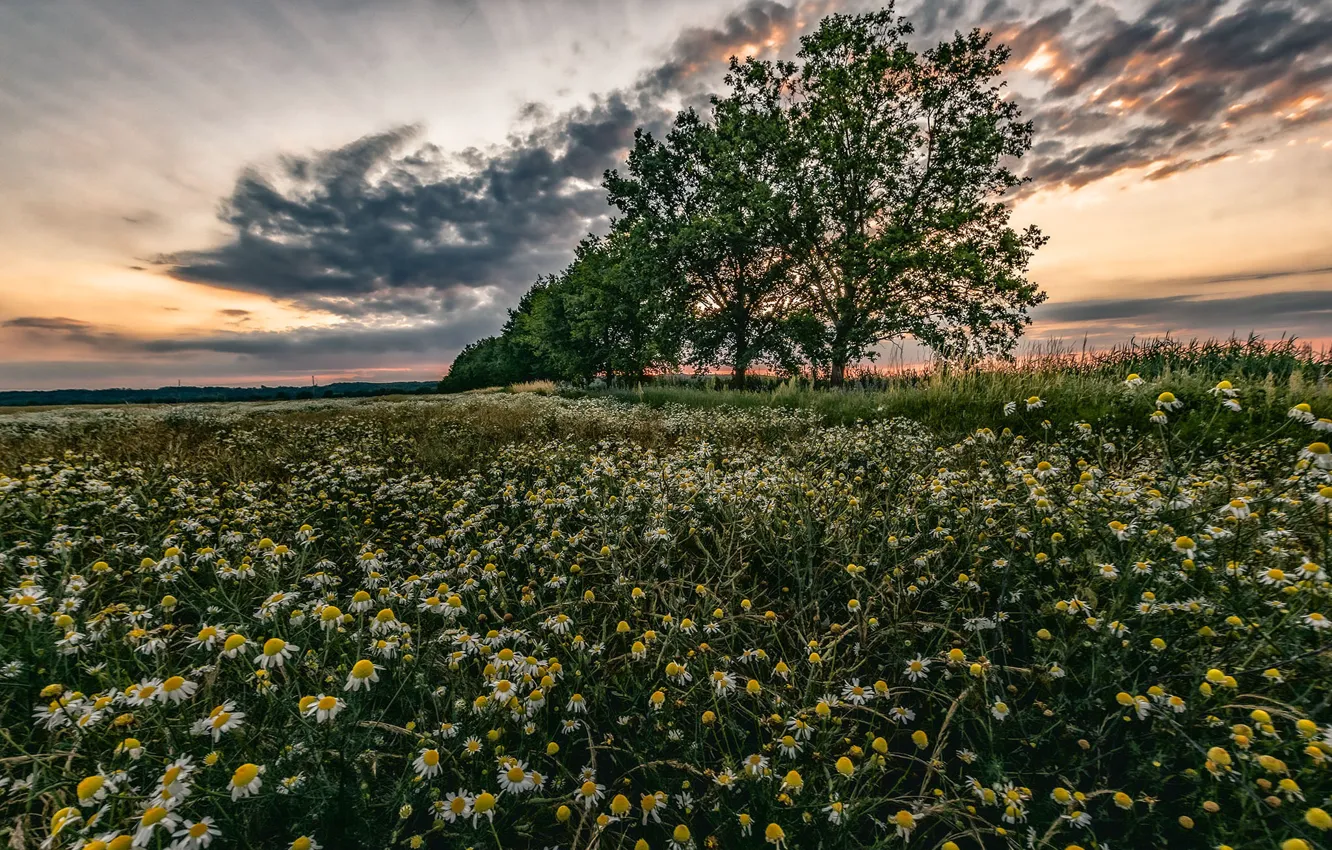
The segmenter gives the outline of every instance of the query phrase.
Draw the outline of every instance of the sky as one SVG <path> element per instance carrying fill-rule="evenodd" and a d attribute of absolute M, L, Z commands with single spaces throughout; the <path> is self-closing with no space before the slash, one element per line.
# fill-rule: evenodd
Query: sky
<path fill-rule="evenodd" d="M 536 277 L 565 266 L 579 237 L 610 224 L 600 176 L 624 159 L 636 126 L 659 132 L 682 106 L 706 107 L 730 56 L 790 57 L 824 14 L 883 7 L 858 0 L 85 0 L 0 0 L 0 389 L 229 384 L 438 379 L 462 345 L 494 332 Z M 1014 224 L 1036 223 L 1050 238 L 1032 262 L 1031 277 L 1049 293 L 1026 338 L 1102 346 L 1166 332 L 1185 337 L 1257 333 L 1332 342 L 1332 0 L 916 0 L 899 4 L 921 48 L 979 26 L 1013 48 L 1004 79 L 1034 127 L 1035 145 L 1019 168 L 1030 179 L 1014 202 Z"/>

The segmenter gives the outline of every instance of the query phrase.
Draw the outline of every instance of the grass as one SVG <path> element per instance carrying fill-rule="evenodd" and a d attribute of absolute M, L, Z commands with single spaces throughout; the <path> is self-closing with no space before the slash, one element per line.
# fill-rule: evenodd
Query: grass
<path fill-rule="evenodd" d="M 654 385 L 608 398 L 563 398 L 545 386 L 444 397 L 54 411 L 0 418 L 0 840 L 14 846 L 195 848 L 216 831 L 216 847 L 428 847 L 695 850 L 699 848 L 923 848 L 1322 847 L 1332 827 L 1332 584 L 1326 574 L 1332 519 L 1332 461 L 1318 417 L 1332 417 L 1323 374 L 1278 352 L 1270 360 L 1159 361 L 1131 387 L 1123 364 L 1055 368 L 1049 363 L 896 376 L 864 389 L 829 394 L 789 383 L 756 393 Z M 1241 410 L 1222 407 L 1226 378 Z"/>
<path fill-rule="evenodd" d="M 849 389 L 832 393 L 798 378 L 760 381 L 756 390 L 735 391 L 710 378 L 666 378 L 637 387 L 602 390 L 598 394 L 659 408 L 674 404 L 702 408 L 782 408 L 814 411 L 827 423 L 843 424 L 883 417 L 907 417 L 947 437 L 962 436 L 982 422 L 993 422 L 1005 404 L 1036 396 L 1047 402 L 1048 417 L 1055 428 L 1086 422 L 1105 427 L 1140 427 L 1151 405 L 1125 404 L 1126 399 L 1144 396 L 1149 389 L 1170 389 L 1180 396 L 1201 401 L 1221 379 L 1245 384 L 1244 415 L 1226 417 L 1224 428 L 1196 418 L 1185 425 L 1185 438 L 1208 434 L 1217 439 L 1232 439 L 1243 433 L 1257 437 L 1281 426 L 1290 407 L 1302 402 L 1326 407 L 1332 395 L 1332 358 L 1290 338 L 1268 343 L 1257 339 L 1183 342 L 1164 338 L 1099 352 L 1072 352 L 1053 345 L 1030 353 L 1015 362 L 991 362 L 952 368 L 935 366 L 853 376 Z M 1111 389 L 1133 373 L 1145 380 L 1144 390 Z M 582 392 L 565 388 L 564 393 L 577 397 Z"/>

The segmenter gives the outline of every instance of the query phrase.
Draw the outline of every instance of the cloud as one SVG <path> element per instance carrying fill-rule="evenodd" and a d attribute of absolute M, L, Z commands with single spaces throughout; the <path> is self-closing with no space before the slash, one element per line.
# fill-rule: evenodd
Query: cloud
<path fill-rule="evenodd" d="M 82 333 L 94 327 L 90 322 L 63 317 L 38 317 L 26 316 L 13 318 L 0 323 L 0 327 L 30 331 L 70 333 Z"/>
<path fill-rule="evenodd" d="M 490 155 L 471 150 L 452 157 L 419 140 L 419 128 L 401 127 L 359 139 L 341 148 L 284 158 L 276 175 L 247 168 L 223 206 L 222 220 L 234 230 L 234 239 L 215 250 L 185 252 L 162 260 L 177 279 L 264 294 L 335 312 L 412 312 L 411 299 L 393 296 L 401 289 L 448 297 L 462 290 L 496 286 L 510 290 L 561 263 L 579 237 L 605 217 L 605 196 L 591 183 L 632 137 L 636 117 L 621 97 L 615 96 L 565 115 L 557 125 L 544 127 Z"/>
<path fill-rule="evenodd" d="M 1028 163 L 1029 192 L 1061 186 L 1075 189 L 1124 170 L 1157 166 L 1150 179 L 1161 179 L 1226 158 L 1226 153 L 1332 117 L 1332 0 L 1244 0 L 1236 6 L 1217 0 L 1158 0 L 1134 17 L 1122 18 L 1108 6 L 1091 6 L 1076 17 L 1001 24 L 998 31 L 1014 46 L 1014 65 L 1029 68 L 1048 84 L 1043 94 L 1020 99 L 1040 141 Z"/>
<path fill-rule="evenodd" d="M 750 47 L 769 52 L 786 43 L 792 33 L 793 8 L 768 0 L 754 0 L 713 28 L 692 28 L 679 35 L 661 64 L 643 74 L 633 86 L 595 98 L 592 103 L 552 117 L 542 104 L 524 104 L 517 119 L 528 127 L 493 149 L 447 153 L 424 140 L 422 127 L 402 126 L 371 134 L 335 149 L 281 156 L 274 168 L 246 167 L 222 205 L 220 217 L 233 236 L 219 247 L 164 255 L 156 260 L 176 279 L 270 296 L 353 319 L 374 316 L 425 317 L 471 308 L 494 297 L 510 302 L 538 276 L 565 266 L 581 236 L 608 228 L 610 211 L 599 183 L 605 170 L 620 163 L 638 127 L 661 130 L 670 115 L 667 99 L 696 97 L 706 81 L 719 76 L 727 55 Z"/>
<path fill-rule="evenodd" d="M 115 328 L 57 317 L 21 317 L 0 323 L 0 327 L 36 337 L 48 345 L 68 345 L 95 348 L 104 358 L 137 360 L 170 358 L 174 363 L 200 355 L 227 355 L 254 368 L 301 370 L 333 364 L 351 366 L 379 355 L 420 355 L 442 363 L 468 343 L 487 332 L 499 318 L 493 308 L 410 324 L 381 324 L 346 322 L 335 326 L 288 329 L 275 331 L 219 332 L 207 334 L 144 338 Z"/>
<path fill-rule="evenodd" d="M 796 28 L 797 4 L 787 5 L 771 0 L 755 0 L 726 18 L 718 28 L 695 27 L 687 29 L 673 42 L 668 60 L 642 76 L 636 88 L 644 95 L 660 97 L 685 88 L 688 82 L 701 76 L 716 77 L 731 56 L 757 55 L 779 50 L 791 43 Z"/>
<path fill-rule="evenodd" d="M 1094 300 L 1046 305 L 1038 309 L 1041 322 L 1095 323 L 1132 321 L 1157 327 L 1261 329 L 1295 324 L 1327 327 L 1332 315 L 1332 290 L 1296 290 L 1235 297 L 1207 298 L 1191 295 L 1177 295 L 1149 298 Z"/>

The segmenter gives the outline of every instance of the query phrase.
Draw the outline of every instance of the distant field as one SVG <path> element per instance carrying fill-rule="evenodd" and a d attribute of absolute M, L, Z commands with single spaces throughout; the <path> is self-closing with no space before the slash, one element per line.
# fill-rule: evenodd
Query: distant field
<path fill-rule="evenodd" d="M 658 386 L 612 398 L 560 398 L 551 385 L 459 396 L 40 411 L 0 418 L 0 735 L 0 837 L 13 846 L 181 846 L 217 832 L 215 847 L 754 848 L 1278 847 L 1291 838 L 1324 847 L 1332 782 L 1332 587 L 1326 575 L 1332 483 L 1327 385 L 1300 372 L 1223 378 L 1198 367 L 1152 375 L 1038 374 L 938 377 L 913 386 L 830 394 L 795 387 L 743 394 Z"/>

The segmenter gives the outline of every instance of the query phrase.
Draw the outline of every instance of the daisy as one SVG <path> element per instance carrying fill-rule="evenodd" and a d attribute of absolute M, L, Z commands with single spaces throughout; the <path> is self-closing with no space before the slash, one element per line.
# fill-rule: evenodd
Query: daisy
<path fill-rule="evenodd" d="M 687 825 L 683 824 L 679 824 L 673 828 L 671 840 L 668 842 L 672 850 L 691 850 L 695 845 L 691 837 L 691 833 Z"/>
<path fill-rule="evenodd" d="M 1188 558 L 1193 558 L 1197 550 L 1197 545 L 1193 538 L 1186 536 L 1178 536 L 1172 544 L 1172 549 Z"/>
<path fill-rule="evenodd" d="M 1332 449 L 1325 442 L 1315 442 L 1310 444 L 1298 454 L 1300 458 L 1311 461 L 1317 468 L 1325 470 L 1332 469 Z"/>
<path fill-rule="evenodd" d="M 447 822 L 452 823 L 459 819 L 464 819 L 471 814 L 473 797 L 466 791 L 461 790 L 446 794 L 443 807 L 439 810 L 439 816 Z"/>
<path fill-rule="evenodd" d="M 1291 580 L 1289 575 L 1282 569 L 1274 567 L 1261 571 L 1258 577 L 1259 582 L 1265 585 L 1279 587 L 1289 584 Z"/>
<path fill-rule="evenodd" d="M 859 683 L 859 679 L 854 679 L 845 685 L 842 692 L 842 698 L 855 705 L 862 705 L 866 703 L 871 693 L 869 689 Z"/>
<path fill-rule="evenodd" d="M 1010 710 L 1007 704 L 1001 701 L 996 701 L 991 708 L 991 713 L 995 719 L 1001 722 L 1007 718 L 1010 713 Z"/>
<path fill-rule="evenodd" d="M 93 774 L 80 781 L 76 789 L 76 795 L 81 806 L 91 806 L 105 798 L 109 791 L 113 790 L 106 777 L 100 774 Z"/>
<path fill-rule="evenodd" d="M 212 650 L 218 642 L 226 639 L 227 635 L 226 631 L 222 628 L 210 625 L 203 625 L 196 634 L 195 636 L 190 639 L 189 644 L 192 648 L 202 647 L 207 650 Z"/>
<path fill-rule="evenodd" d="M 711 675 L 711 680 L 715 693 L 719 696 L 725 696 L 730 692 L 734 690 L 736 686 L 736 680 L 729 672 L 723 671 L 714 671 Z"/>
<path fill-rule="evenodd" d="M 319 608 L 319 612 L 320 626 L 324 631 L 329 632 L 336 630 L 342 618 L 342 612 L 337 606 L 331 605 L 325 605 Z"/>
<path fill-rule="evenodd" d="M 180 850 L 196 850 L 209 846 L 215 837 L 221 835 L 221 831 L 214 826 L 214 820 L 210 817 L 205 817 L 197 822 L 189 819 L 185 820 L 182 828 L 172 834 L 176 840 L 171 846 Z"/>
<path fill-rule="evenodd" d="M 666 665 L 665 671 L 667 678 L 680 685 L 685 685 L 692 681 L 692 677 L 684 663 L 672 661 Z"/>
<path fill-rule="evenodd" d="M 231 779 L 228 784 L 232 799 L 236 800 L 256 794 L 262 786 L 261 774 L 266 770 L 264 766 L 246 762 L 235 770 Z"/>
<path fill-rule="evenodd" d="M 915 712 L 903 706 L 894 706 L 889 713 L 889 717 L 894 723 L 901 724 L 905 724 L 915 719 Z"/>
<path fill-rule="evenodd" d="M 208 716 L 196 722 L 191 729 L 195 735 L 209 735 L 215 743 L 219 741 L 222 735 L 241 726 L 246 713 L 236 711 L 234 703 L 227 701 L 213 709 Z"/>
<path fill-rule="evenodd" d="M 893 817 L 896 834 L 905 841 L 909 841 L 910 835 L 913 830 L 917 828 L 919 816 L 912 813 L 906 810 L 899 810 Z"/>
<path fill-rule="evenodd" d="M 162 684 L 161 680 L 155 679 L 148 679 L 141 682 L 127 691 L 124 696 L 126 703 L 136 707 L 145 705 L 158 699 L 158 693 Z"/>
<path fill-rule="evenodd" d="M 768 766 L 768 761 L 767 757 L 759 754 L 751 754 L 744 759 L 743 764 L 745 773 L 752 777 L 762 777 Z"/>
<path fill-rule="evenodd" d="M 349 605 L 350 610 L 356 613 L 364 613 L 373 607 L 373 601 L 371 596 L 366 590 L 358 590 L 354 594 Z"/>
<path fill-rule="evenodd" d="M 305 713 L 307 717 L 314 716 L 317 723 L 331 722 L 346 707 L 346 703 L 338 697 L 320 694 L 308 708 Z"/>
<path fill-rule="evenodd" d="M 829 823 L 836 825 L 841 823 L 845 815 L 846 805 L 834 796 L 823 810 L 828 816 Z"/>
<path fill-rule="evenodd" d="M 576 801 L 589 811 L 597 805 L 604 795 L 605 787 L 588 778 L 579 786 L 574 795 Z"/>
<path fill-rule="evenodd" d="M 261 653 L 253 658 L 254 663 L 258 664 L 261 669 L 267 670 L 271 668 L 284 666 L 286 660 L 300 648 L 294 644 L 289 643 L 280 638 L 273 637 L 266 641 L 263 645 Z"/>
<path fill-rule="evenodd" d="M 232 633 L 226 637 L 224 641 L 222 655 L 228 658 L 235 658 L 242 652 L 249 643 L 248 639 L 244 635 L 237 633 Z"/>
<path fill-rule="evenodd" d="M 187 680 L 177 674 L 165 680 L 155 697 L 162 702 L 180 703 L 192 697 L 198 688 L 198 684 Z"/>
<path fill-rule="evenodd" d="M 146 847 L 152 839 L 154 832 L 158 829 L 162 829 L 170 835 L 177 825 L 178 821 L 168 808 L 158 805 L 149 805 L 141 813 L 132 842 L 132 847 Z"/>
<path fill-rule="evenodd" d="M 661 823 L 661 814 L 667 808 L 668 796 L 662 791 L 657 791 L 651 794 L 641 795 L 640 806 L 642 813 L 642 825 L 646 825 L 650 817 L 656 823 Z"/>
<path fill-rule="evenodd" d="M 526 764 L 516 760 L 510 762 L 507 767 L 501 766 L 498 771 L 498 781 L 502 791 L 513 793 L 520 793 L 530 790 L 536 786 L 532 776 L 528 773 Z"/>
<path fill-rule="evenodd" d="M 358 691 L 364 688 L 368 690 L 372 684 L 379 681 L 378 671 L 384 668 L 366 659 L 360 659 L 353 665 L 344 686 L 344 691 Z"/>
<path fill-rule="evenodd" d="M 435 748 L 422 749 L 412 764 L 418 776 L 424 779 L 432 778 L 442 771 L 440 752 Z"/>
<path fill-rule="evenodd" d="M 476 826 L 482 816 L 493 822 L 494 816 L 494 809 L 497 802 L 495 796 L 488 792 L 483 791 L 472 800 L 472 806 L 473 826 Z"/>
<path fill-rule="evenodd" d="M 931 661 L 918 655 L 917 657 L 906 663 L 904 674 L 912 681 L 917 681 L 927 678 Z"/>

